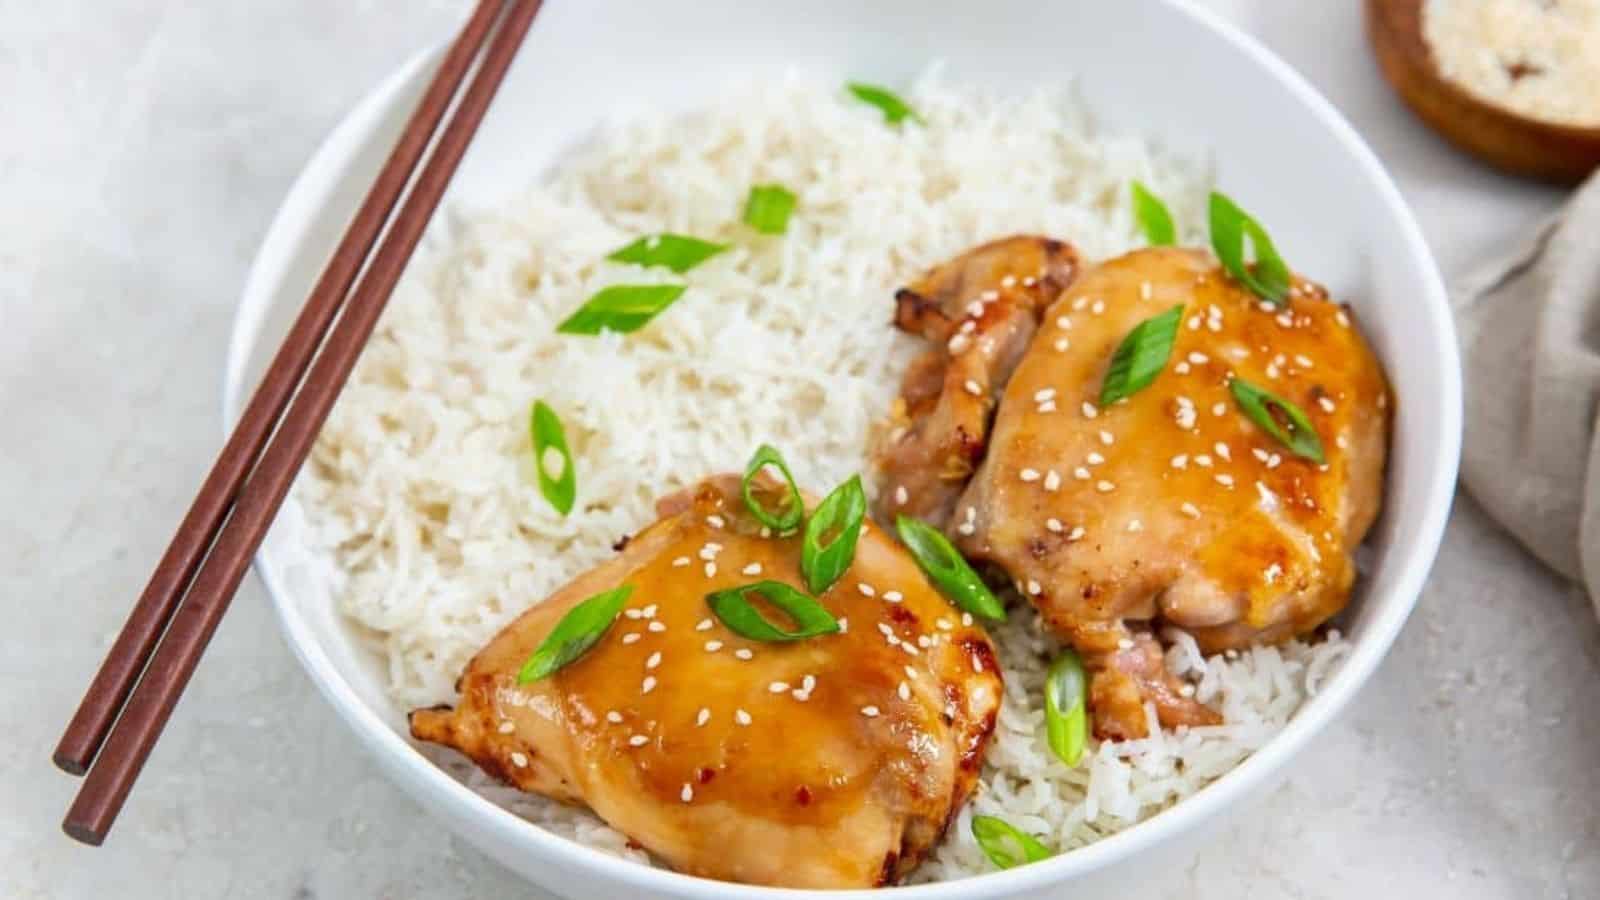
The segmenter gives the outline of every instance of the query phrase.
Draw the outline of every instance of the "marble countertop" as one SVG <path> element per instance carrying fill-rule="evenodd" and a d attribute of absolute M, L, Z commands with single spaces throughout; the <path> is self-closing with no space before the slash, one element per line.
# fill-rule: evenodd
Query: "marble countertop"
<path fill-rule="evenodd" d="M 0 895 L 9 898 L 439 898 L 544 896 L 448 834 L 372 768 L 286 650 L 259 584 L 243 588 L 107 846 L 93 851 L 67 840 L 56 828 L 77 783 L 49 766 L 49 750 L 218 445 L 218 385 L 231 313 L 253 251 L 290 182 L 328 128 L 383 74 L 459 20 L 461 0 L 258 0 L 203 4 L 166 0 L 0 0 L 0 499 L 0 589 L 8 616 L 0 642 Z M 1600 893 L 1600 738 L 1590 691 L 1600 680 L 1600 628 L 1586 597 L 1538 565 L 1461 495 L 1430 585 L 1392 654 L 1358 701 L 1247 819 L 1220 829 L 1186 866 L 1151 873 L 1126 898 L 1594 898 Z M 1447 275 L 1461 275 L 1482 251 L 1519 237 L 1561 200 L 1559 192 L 1504 179 L 1459 156 L 1420 128 L 1384 88 L 1364 47 L 1356 3 L 1210 0 L 1298 67 L 1346 113 L 1396 175 Z"/>

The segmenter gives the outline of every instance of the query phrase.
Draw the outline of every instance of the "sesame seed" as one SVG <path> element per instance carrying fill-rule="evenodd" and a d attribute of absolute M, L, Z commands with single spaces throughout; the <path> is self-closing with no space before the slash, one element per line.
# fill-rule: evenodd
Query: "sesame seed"
<path fill-rule="evenodd" d="M 860 710 L 863 716 L 869 718 L 873 718 L 879 716 L 879 708 L 873 705 L 862 706 Z"/>
<path fill-rule="evenodd" d="M 626 618 L 636 620 L 642 618 L 642 612 L 638 609 L 635 608 L 625 609 L 623 614 Z"/>
<path fill-rule="evenodd" d="M 1275 321 L 1282 327 L 1287 328 L 1293 328 L 1293 318 L 1289 313 L 1285 312 L 1275 317 Z"/>
<path fill-rule="evenodd" d="M 848 619 L 845 617 L 841 617 L 837 620 L 839 628 L 839 634 L 848 633 Z"/>
<path fill-rule="evenodd" d="M 1080 526 L 1076 526 L 1067 534 L 1067 540 L 1070 542 L 1074 542 L 1081 539 L 1085 533 L 1085 529 Z"/>
<path fill-rule="evenodd" d="M 1135 646 L 1133 641 L 1127 638 L 1123 638 L 1118 640 L 1118 649 L 1123 650 L 1131 649 Z"/>
<path fill-rule="evenodd" d="M 687 803 L 691 802 L 693 798 L 693 787 L 687 782 L 683 784 L 680 795 L 682 802 Z"/>
<path fill-rule="evenodd" d="M 713 561 L 721 549 L 713 549 L 713 545 L 708 544 L 698 551 L 698 555 L 702 560 Z"/>
<path fill-rule="evenodd" d="M 1053 399 L 1056 394 L 1056 388 L 1044 388 L 1035 392 L 1034 399 L 1036 403 L 1041 403 Z"/>
<path fill-rule="evenodd" d="M 971 627 L 974 621 L 972 616 L 969 612 L 964 612 L 961 618 L 962 626 Z"/>
<path fill-rule="evenodd" d="M 984 305 L 981 300 L 974 300 L 968 304 L 966 308 L 969 315 L 975 318 L 982 317 L 984 313 Z"/>
<path fill-rule="evenodd" d="M 715 529 L 722 529 L 725 525 L 725 521 L 720 515 L 707 515 L 705 520 L 708 525 Z"/>
<path fill-rule="evenodd" d="M 706 578 L 714 577 L 717 571 L 717 567 L 715 563 L 709 561 L 704 564 L 704 573 Z"/>
<path fill-rule="evenodd" d="M 1033 596 L 1037 596 L 1042 593 L 1042 587 L 1038 581 L 1034 580 L 1029 580 L 1026 586 L 1028 593 Z"/>
<path fill-rule="evenodd" d="M 623 721 L 623 717 L 618 711 L 613 710 L 606 713 L 606 720 L 614 724 L 619 724 Z"/>
<path fill-rule="evenodd" d="M 970 522 L 964 522 L 958 526 L 957 531 L 964 536 L 972 536 L 975 532 L 975 525 Z"/>
<path fill-rule="evenodd" d="M 878 630 L 885 636 L 893 636 L 893 629 L 888 624 L 880 622 L 877 625 Z"/>
<path fill-rule="evenodd" d="M 1088 304 L 1089 300 L 1087 297 L 1079 297 L 1073 301 L 1071 308 L 1075 311 L 1081 311 Z"/>
<path fill-rule="evenodd" d="M 1041 473 L 1034 469 L 1030 468 L 1023 468 L 1019 474 L 1020 480 L 1026 483 L 1030 483 L 1041 479 Z"/>
<path fill-rule="evenodd" d="M 894 499 L 897 505 L 905 505 L 909 500 L 909 493 L 905 485 L 898 485 L 894 492 Z"/>
<path fill-rule="evenodd" d="M 976 332 L 977 325 L 975 321 L 971 320 L 967 320 L 962 323 L 959 330 L 962 333 L 970 334 Z"/>
<path fill-rule="evenodd" d="M 648 742 L 648 736 L 636 734 L 629 737 L 629 746 L 638 747 L 642 746 Z"/>
<path fill-rule="evenodd" d="M 1214 476 L 1217 483 L 1225 487 L 1231 488 L 1234 484 L 1234 480 L 1232 476 L 1225 473 L 1219 473 Z"/>
<path fill-rule="evenodd" d="M 1186 323 L 1187 327 L 1191 330 L 1197 330 L 1200 328 L 1201 322 L 1199 315 L 1194 315 L 1189 318 Z"/>
<path fill-rule="evenodd" d="M 1055 518 L 1050 518 L 1046 520 L 1046 529 L 1053 533 L 1063 533 L 1064 527 L 1060 520 Z"/>
<path fill-rule="evenodd" d="M 999 299 L 999 291 L 991 289 L 990 290 L 986 290 L 980 294 L 980 299 L 985 302 L 993 302 Z"/>
<path fill-rule="evenodd" d="M 1293 358 L 1296 364 L 1302 368 L 1309 369 L 1314 368 L 1313 360 L 1302 354 L 1296 354 Z"/>
<path fill-rule="evenodd" d="M 1063 315 L 1056 318 L 1056 323 L 1057 327 L 1064 330 L 1069 330 L 1072 326 L 1072 322 L 1069 316 Z"/>
<path fill-rule="evenodd" d="M 1036 406 L 1036 412 L 1042 414 L 1051 413 L 1057 411 L 1057 406 L 1054 401 L 1046 401 Z"/>
<path fill-rule="evenodd" d="M 876 595 L 876 590 L 869 584 L 862 582 L 857 584 L 857 589 L 863 596 L 872 597 Z"/>
<path fill-rule="evenodd" d="M 654 633 L 664 632 L 667 630 L 666 625 L 658 620 L 652 620 L 647 626 L 647 630 Z"/>
<path fill-rule="evenodd" d="M 970 339 L 966 333 L 957 332 L 947 341 L 947 349 L 952 354 L 959 354 L 965 350 L 971 343 Z"/>
<path fill-rule="evenodd" d="M 1342 450 L 1348 448 L 1348 440 L 1346 436 L 1341 434 L 1336 436 L 1335 443 L 1338 448 Z"/>
<path fill-rule="evenodd" d="M 753 562 L 742 568 L 742 574 L 751 576 L 761 574 L 763 567 L 759 562 Z"/>
<path fill-rule="evenodd" d="M 1091 313 L 1098 315 L 1102 314 L 1105 309 L 1105 305 L 1103 301 L 1096 299 L 1090 308 Z"/>
<path fill-rule="evenodd" d="M 1282 573 L 1282 569 L 1279 563 L 1274 562 L 1265 569 L 1263 573 L 1265 580 L 1268 584 L 1273 584 Z"/>
<path fill-rule="evenodd" d="M 1006 275 L 1001 282 L 1002 287 L 1008 288 L 1016 286 L 1017 281 L 1016 275 Z"/>
<path fill-rule="evenodd" d="M 1098 410 L 1092 402 L 1084 401 L 1081 408 L 1084 416 L 1091 419 L 1095 418 L 1098 414 Z"/>
<path fill-rule="evenodd" d="M 1335 319 L 1341 326 L 1348 327 L 1350 324 L 1350 320 L 1347 314 L 1342 310 L 1340 310 L 1335 312 Z"/>
<path fill-rule="evenodd" d="M 776 694 L 784 693 L 790 691 L 790 684 L 780 681 L 774 681 L 769 684 L 769 692 Z"/>
<path fill-rule="evenodd" d="M 753 659 L 754 654 L 752 650 L 748 648 L 741 648 L 734 651 L 734 656 L 741 660 L 747 661 Z"/>
<path fill-rule="evenodd" d="M 1217 442 L 1213 448 L 1218 457 L 1226 461 L 1231 460 L 1231 451 L 1228 445 L 1222 442 Z"/>
<path fill-rule="evenodd" d="M 1180 375 L 1187 374 L 1192 370 L 1188 362 L 1181 361 L 1174 365 L 1174 369 L 1175 373 Z"/>
<path fill-rule="evenodd" d="M 723 642 L 719 640 L 709 640 L 703 645 L 706 652 L 717 652 L 724 646 Z"/>
<path fill-rule="evenodd" d="M 1128 523 L 1126 530 L 1130 532 L 1141 532 L 1143 527 L 1140 519 L 1131 519 Z"/>
<path fill-rule="evenodd" d="M 747 726 L 751 724 L 751 716 L 744 709 L 740 708 L 735 710 L 735 721 L 742 726 Z"/>
<path fill-rule="evenodd" d="M 1148 281 L 1141 282 L 1140 291 L 1141 300 L 1150 300 L 1152 296 L 1152 284 Z"/>
<path fill-rule="evenodd" d="M 934 622 L 940 630 L 948 631 L 953 629 L 954 625 L 948 618 L 941 617 Z"/>
<path fill-rule="evenodd" d="M 625 645 L 634 643 L 641 639 L 641 635 L 635 631 L 622 635 L 621 642 Z"/>
<path fill-rule="evenodd" d="M 1177 469 L 1185 469 L 1187 466 L 1188 458 L 1186 454 L 1178 454 L 1171 458 L 1170 463 L 1171 467 Z"/>
<path fill-rule="evenodd" d="M 1043 481 L 1043 486 L 1046 491 L 1054 492 L 1059 489 L 1061 481 L 1059 474 L 1053 469 L 1047 472 Z"/>
<path fill-rule="evenodd" d="M 1113 444 L 1115 439 L 1113 434 L 1106 430 L 1099 430 L 1099 436 L 1100 440 L 1103 445 L 1109 446 Z"/>
<path fill-rule="evenodd" d="M 982 392 L 981 388 L 975 380 L 969 379 L 965 381 L 963 388 L 969 393 L 974 396 L 981 396 Z"/>
<path fill-rule="evenodd" d="M 690 565 L 691 561 L 689 557 L 685 556 L 679 556 L 672 561 L 672 565 L 675 567 L 685 567 Z"/>
<path fill-rule="evenodd" d="M 1206 454 L 1197 454 L 1194 458 L 1195 463 L 1202 467 L 1209 467 L 1213 464 L 1210 456 Z"/>
<path fill-rule="evenodd" d="M 696 624 L 695 630 L 700 631 L 710 630 L 714 625 L 712 618 L 706 617 Z"/>
<path fill-rule="evenodd" d="M 1199 366 L 1206 363 L 1210 360 L 1205 354 L 1197 351 L 1191 351 L 1187 357 L 1188 361 Z"/>
<path fill-rule="evenodd" d="M 881 599 L 891 603 L 898 603 L 903 600 L 903 596 L 900 591 L 893 590 L 884 592 Z"/>
<path fill-rule="evenodd" d="M 1281 457 L 1276 453 L 1271 453 L 1267 462 L 1267 467 L 1270 469 L 1275 469 L 1281 462 Z"/>
<path fill-rule="evenodd" d="M 1277 497 L 1265 484 L 1258 480 L 1255 483 L 1262 506 L 1270 509 L 1277 506 Z"/>
<path fill-rule="evenodd" d="M 1091 451 L 1086 457 L 1086 461 L 1091 465 L 1098 465 L 1105 462 L 1105 457 L 1099 453 Z"/>
<path fill-rule="evenodd" d="M 1199 509 L 1193 504 L 1189 502 L 1184 502 L 1180 507 L 1183 514 L 1193 519 L 1197 519 L 1201 516 Z"/>
<path fill-rule="evenodd" d="M 525 768 L 528 764 L 528 759 L 525 754 L 518 752 L 514 752 L 509 755 L 512 762 L 517 768 Z"/>
<path fill-rule="evenodd" d="M 1227 408 L 1225 403 L 1219 401 L 1214 403 L 1211 409 L 1213 415 L 1219 417 L 1225 414 Z"/>
<path fill-rule="evenodd" d="M 702 707 L 697 714 L 696 723 L 697 727 L 703 727 L 711 719 L 711 711 L 707 708 Z"/>
<path fill-rule="evenodd" d="M 515 724 L 509 720 L 507 720 L 500 723 L 498 727 L 498 732 L 501 734 L 512 734 L 515 730 Z"/>
<path fill-rule="evenodd" d="M 1022 280 L 1022 284 L 1026 287 L 1033 287 L 1037 282 L 1037 277 L 1029 275 L 1031 276 L 1025 276 Z"/>
<path fill-rule="evenodd" d="M 646 660 L 645 667 L 647 670 L 657 668 L 662 660 L 662 655 L 660 651 L 655 651 Z"/>
<path fill-rule="evenodd" d="M 1322 396 L 1318 398 L 1318 405 L 1327 413 L 1333 413 L 1336 408 L 1334 402 L 1326 396 Z"/>
<path fill-rule="evenodd" d="M 1107 493 L 1112 491 L 1116 488 L 1113 482 L 1106 480 L 1099 480 L 1095 486 L 1097 491 L 1103 493 Z"/>
<path fill-rule="evenodd" d="M 641 683 L 641 694 L 648 694 L 654 689 L 657 683 L 657 679 L 653 676 L 646 676 Z"/>
<path fill-rule="evenodd" d="M 658 604 L 650 604 L 641 609 L 641 615 L 646 619 L 653 619 L 656 615 L 658 611 Z"/>
<path fill-rule="evenodd" d="M 916 647 L 910 641 L 902 641 L 899 645 L 902 650 L 907 654 L 914 657 L 920 655 Z"/>
<path fill-rule="evenodd" d="M 1193 684 L 1183 684 L 1180 688 L 1179 692 L 1182 697 L 1189 698 L 1194 696 L 1196 689 Z"/>
<path fill-rule="evenodd" d="M 897 693 L 901 700 L 906 701 L 910 701 L 910 690 L 908 685 L 903 681 L 898 684 Z"/>
<path fill-rule="evenodd" d="M 1064 352 L 1068 350 L 1070 346 L 1070 342 L 1068 338 L 1063 337 L 1056 339 L 1053 343 L 1054 349 L 1058 352 Z"/>

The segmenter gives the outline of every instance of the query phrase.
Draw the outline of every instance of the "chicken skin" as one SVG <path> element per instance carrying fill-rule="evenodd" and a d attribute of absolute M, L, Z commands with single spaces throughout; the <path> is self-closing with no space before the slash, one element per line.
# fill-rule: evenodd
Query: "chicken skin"
<path fill-rule="evenodd" d="M 868 523 L 861 532 L 854 562 L 839 581 L 817 598 L 839 621 L 842 632 L 785 643 L 763 643 L 738 636 L 712 615 L 705 598 L 711 592 L 771 579 L 805 591 L 799 569 L 801 537 L 766 537 L 741 500 L 738 477 L 717 476 L 657 504 L 661 518 L 631 539 L 615 558 L 580 576 L 506 627 L 471 662 L 458 684 L 459 704 L 411 713 L 413 736 L 459 749 L 487 772 L 518 788 L 589 808 L 628 837 L 681 872 L 737 882 L 807 888 L 869 887 L 895 882 L 921 861 L 973 789 L 999 706 L 1002 687 L 993 645 L 935 591 L 911 557 L 880 528 Z M 545 679 L 519 685 L 518 670 L 565 613 L 583 599 L 624 584 L 634 588 L 621 617 L 588 653 Z M 757 488 L 768 509 L 782 498 L 768 483 Z"/>
<path fill-rule="evenodd" d="M 1069 284 L 1077 271 L 1078 255 L 1070 245 L 1044 237 L 1014 236 L 983 244 L 931 270 L 921 280 L 897 292 L 895 323 L 900 330 L 922 337 L 935 345 L 914 360 L 903 380 L 892 433 L 877 459 L 890 487 L 880 496 L 876 511 L 883 522 L 903 513 L 942 527 L 986 447 L 989 425 L 998 397 L 1036 331 L 1041 311 Z"/>
<path fill-rule="evenodd" d="M 1117 739 L 1145 736 L 1144 702 L 1153 701 L 1163 727 L 1220 721 L 1166 671 L 1153 628 L 1165 623 L 1189 630 L 1206 653 L 1285 640 L 1308 633 L 1344 607 L 1356 576 L 1352 553 L 1377 515 L 1381 497 L 1389 415 L 1385 374 L 1345 309 L 1328 301 L 1324 288 L 1296 278 L 1286 307 L 1268 305 L 1230 278 L 1206 252 L 1156 247 L 1126 254 L 1085 271 L 1055 303 L 1004 390 L 987 454 L 958 503 L 950 534 L 966 557 L 1000 568 L 1037 607 L 1050 628 L 1079 651 L 1091 673 L 1090 704 L 1098 736 Z M 1180 304 L 1185 308 L 1171 355 L 1151 385 L 1103 409 L 1096 404 L 1114 352 L 1136 324 Z M 1296 455 L 1244 414 L 1229 388 L 1237 376 L 1303 409 L 1325 449 L 1325 466 Z"/>

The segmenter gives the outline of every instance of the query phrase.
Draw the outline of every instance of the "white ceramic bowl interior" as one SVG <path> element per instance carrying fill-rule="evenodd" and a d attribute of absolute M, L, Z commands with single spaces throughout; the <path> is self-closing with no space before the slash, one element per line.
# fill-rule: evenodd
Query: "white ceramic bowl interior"
<path fill-rule="evenodd" d="M 1391 376 L 1398 402 L 1385 514 L 1371 539 L 1373 563 L 1345 623 L 1356 647 L 1349 659 L 1281 735 L 1228 775 L 1176 807 L 1113 837 L 1043 863 L 956 882 L 896 889 L 896 896 L 981 898 L 1035 894 L 1071 881 L 1075 888 L 1111 887 L 1181 846 L 1175 839 L 1257 792 L 1348 703 L 1372 673 L 1411 610 L 1436 552 L 1452 496 L 1459 448 L 1461 397 L 1456 342 L 1440 280 L 1417 227 L 1379 162 L 1329 103 L 1270 53 L 1203 11 L 1161 0 L 1044 3 L 1037 0 L 814 0 L 804 3 L 709 0 L 672 4 L 611 0 L 548 0 L 445 201 L 491 206 L 533 180 L 606 117 L 633 109 L 694 107 L 734 82 L 798 69 L 895 85 L 942 59 L 950 79 L 1007 87 L 1074 78 L 1105 131 L 1144 134 L 1180 151 L 1209 153 L 1219 185 L 1267 224 L 1287 258 L 1352 304 Z M 404 737 L 404 717 L 385 699 L 375 660 L 355 643 L 331 603 L 329 566 L 302 548 L 303 512 L 291 499 L 257 559 L 287 637 L 311 677 L 383 769 L 459 834 L 530 880 L 569 896 L 715 898 L 789 893 L 712 882 L 631 864 L 556 837 L 488 803 L 424 759 Z M 259 252 L 239 309 L 225 377 L 225 418 L 231 423 L 396 135 L 438 57 L 438 48 L 419 54 L 366 97 L 330 135 L 293 186 Z"/>

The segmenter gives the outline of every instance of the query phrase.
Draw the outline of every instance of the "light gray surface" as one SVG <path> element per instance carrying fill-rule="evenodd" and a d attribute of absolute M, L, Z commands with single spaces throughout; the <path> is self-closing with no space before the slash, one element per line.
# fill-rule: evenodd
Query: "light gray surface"
<path fill-rule="evenodd" d="M 0 541 L 0 848 L 0 897 L 247 898 L 543 897 L 449 836 L 371 768 L 287 652 L 257 583 L 242 590 L 107 846 L 91 851 L 63 838 L 56 827 L 77 783 L 48 764 L 56 736 L 218 445 L 218 380 L 232 307 L 254 248 L 292 177 L 336 118 L 389 69 L 457 21 L 457 0 L 264 0 L 207 4 L 121 0 L 0 0 Z M 1187 867 L 1153 872 L 1128 898 L 1600 898 L 1600 738 L 1591 697 L 1600 677 L 1600 630 L 1584 597 L 1543 570 L 1462 498 L 1426 596 L 1374 683 L 1249 822 L 1224 829 Z M 1414 123 L 1384 89 L 1363 47 L 1355 2 L 1212 1 L 1304 71 L 1350 117 L 1397 176 L 1447 274 L 1459 273 L 1484 251 L 1524 233 L 1560 194 L 1504 180 L 1457 156 Z"/>

